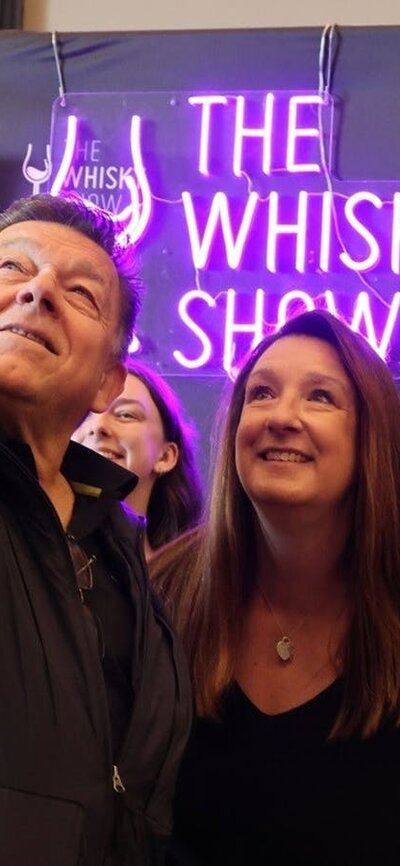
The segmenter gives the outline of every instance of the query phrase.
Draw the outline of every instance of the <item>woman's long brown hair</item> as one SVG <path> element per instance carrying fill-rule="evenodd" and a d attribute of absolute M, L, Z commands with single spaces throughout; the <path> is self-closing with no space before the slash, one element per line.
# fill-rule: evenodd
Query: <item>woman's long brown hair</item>
<path fill-rule="evenodd" d="M 400 401 L 390 374 L 384 363 L 365 341 L 328 313 L 314 310 L 292 319 L 277 333 L 262 341 L 244 365 L 233 387 L 227 408 L 223 409 L 223 427 L 217 448 L 207 516 L 203 527 L 184 539 L 174 561 L 172 546 L 167 555 L 169 577 L 164 579 L 164 589 L 171 601 L 175 623 L 183 639 L 190 665 L 197 709 L 200 715 L 215 715 L 224 692 L 233 679 L 237 634 L 246 601 L 252 590 L 257 569 L 254 515 L 252 506 L 239 481 L 235 465 L 235 439 L 243 404 L 247 378 L 258 359 L 270 345 L 285 336 L 298 334 L 322 339 L 334 347 L 355 389 L 358 414 L 357 450 L 358 460 L 354 505 L 346 553 L 346 564 L 353 604 L 353 613 L 343 649 L 343 700 L 331 737 L 367 736 L 374 732 L 385 718 L 400 725 Z M 154 564 L 156 584 L 163 584 L 162 552 Z"/>

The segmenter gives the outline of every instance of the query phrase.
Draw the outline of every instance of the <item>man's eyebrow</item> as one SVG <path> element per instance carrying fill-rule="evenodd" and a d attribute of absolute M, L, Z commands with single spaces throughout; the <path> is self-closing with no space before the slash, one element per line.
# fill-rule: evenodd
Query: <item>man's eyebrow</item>
<path fill-rule="evenodd" d="M 12 238 L 9 240 L 0 241 L 0 252 L 12 248 L 19 250 L 23 254 L 28 255 L 40 251 L 42 248 L 41 244 L 35 240 L 27 237 L 20 236 L 19 238 Z M 99 272 L 88 263 L 86 259 L 78 260 L 73 261 L 73 270 L 81 276 L 98 283 L 105 289 L 109 288 L 108 283 Z"/>
<path fill-rule="evenodd" d="M 98 283 L 104 288 L 108 290 L 109 288 L 109 281 L 104 278 L 99 271 L 91 266 L 85 259 L 81 261 L 74 261 L 73 272 L 79 274 L 80 277 L 86 278 L 94 282 Z"/>
<path fill-rule="evenodd" d="M 15 247 L 20 247 L 21 249 L 28 246 L 27 241 L 21 238 L 17 239 L 13 239 L 0 241 L 0 250 Z M 32 246 L 31 240 L 28 244 Z"/>
<path fill-rule="evenodd" d="M 0 250 L 10 248 L 16 248 L 27 254 L 31 251 L 35 252 L 41 249 L 41 245 L 35 240 L 27 237 L 19 236 L 20 237 L 3 240 L 0 239 Z"/>

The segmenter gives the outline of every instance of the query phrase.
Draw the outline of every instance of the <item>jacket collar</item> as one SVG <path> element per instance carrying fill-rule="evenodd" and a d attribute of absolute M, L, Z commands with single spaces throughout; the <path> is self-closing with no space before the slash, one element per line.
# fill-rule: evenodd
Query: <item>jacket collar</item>
<path fill-rule="evenodd" d="M 107 458 L 78 443 L 71 441 L 64 457 L 61 470 L 70 483 L 75 492 L 90 496 L 98 497 L 105 495 L 123 501 L 136 485 L 138 480 L 137 476 L 124 468 L 117 465 Z"/>
<path fill-rule="evenodd" d="M 137 476 L 81 444 L 71 441 L 64 456 L 61 467 L 61 471 L 71 485 L 75 493 L 98 498 L 105 496 L 120 500 L 124 500 L 137 484 Z M 3 439 L 1 443 L 15 455 L 36 478 L 36 470 L 33 455 L 29 446 L 25 443 L 17 441 L 8 441 Z"/>

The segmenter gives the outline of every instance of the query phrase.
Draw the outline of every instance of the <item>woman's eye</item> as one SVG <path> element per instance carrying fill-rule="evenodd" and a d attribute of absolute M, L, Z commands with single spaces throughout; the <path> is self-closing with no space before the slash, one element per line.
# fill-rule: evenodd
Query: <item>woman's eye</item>
<path fill-rule="evenodd" d="M 139 418 L 137 414 L 133 412 L 126 410 L 123 411 L 115 412 L 115 417 L 120 420 L 124 421 L 128 421 L 139 420 Z"/>
<path fill-rule="evenodd" d="M 311 393 L 309 399 L 313 401 L 322 403 L 333 404 L 334 400 L 331 393 L 325 389 L 314 389 Z"/>
<path fill-rule="evenodd" d="M 272 399 L 274 395 L 271 388 L 266 385 L 256 385 L 249 389 L 247 400 L 248 402 L 257 401 L 261 401 L 267 399 Z"/>

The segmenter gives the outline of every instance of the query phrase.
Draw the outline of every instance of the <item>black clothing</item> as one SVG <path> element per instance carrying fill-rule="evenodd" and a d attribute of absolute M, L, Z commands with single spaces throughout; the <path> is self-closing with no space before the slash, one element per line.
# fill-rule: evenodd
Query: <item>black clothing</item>
<path fill-rule="evenodd" d="M 272 717 L 259 711 L 235 684 L 226 697 L 219 721 L 197 720 L 178 777 L 175 810 L 176 824 L 173 842 L 167 860 L 168 866 L 384 866 L 397 866 L 400 862 L 400 731 L 388 729 L 365 741 L 330 742 L 326 740 L 339 706 L 341 683 L 337 681 L 305 705 Z"/>
<path fill-rule="evenodd" d="M 131 664 L 133 644 L 132 619 L 133 613 L 129 585 L 118 576 L 118 572 L 113 573 L 112 563 L 105 561 L 101 536 L 102 510 L 99 506 L 99 498 L 77 495 L 72 518 L 68 527 L 68 534 L 74 538 L 85 551 L 89 559 L 95 561 L 91 565 L 93 576 L 93 588 L 84 594 L 84 601 L 94 615 L 100 636 L 103 674 L 106 688 L 111 728 L 112 750 L 113 757 L 117 756 L 127 729 L 132 709 L 133 699 L 131 680 Z"/>
<path fill-rule="evenodd" d="M 61 469 L 79 494 L 89 495 L 86 506 L 93 515 L 92 531 L 101 552 L 103 570 L 109 568 L 128 592 L 132 635 L 129 704 L 133 708 L 117 759 L 112 757 L 109 707 L 98 647 L 94 645 L 77 586 L 66 536 L 53 506 L 36 480 L 32 455 L 27 446 L 0 444 L 0 709 L 0 866 L 159 866 L 163 861 L 170 820 L 170 804 L 177 766 L 185 741 L 192 711 L 186 666 L 172 631 L 147 582 L 141 550 L 138 521 L 127 520 L 116 497 L 124 497 L 132 485 L 132 475 L 75 443 L 71 443 Z M 113 775 L 116 788 L 126 788 L 119 796 L 113 791 Z"/>

